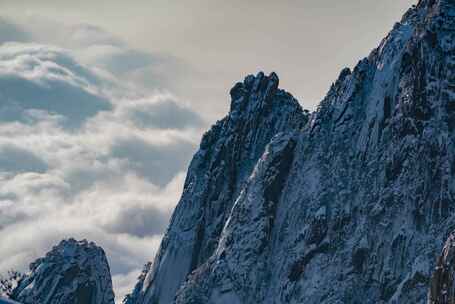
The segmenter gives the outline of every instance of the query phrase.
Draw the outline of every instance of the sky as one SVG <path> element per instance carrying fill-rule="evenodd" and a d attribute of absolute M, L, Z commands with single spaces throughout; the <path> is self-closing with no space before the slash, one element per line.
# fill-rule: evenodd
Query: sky
<path fill-rule="evenodd" d="M 343 67 L 352 67 L 373 49 L 415 1 L 407 0 L 355 0 L 213 1 L 134 0 L 130 1 L 0 0 L 0 274 L 11 268 L 24 270 L 32 260 L 42 255 L 63 238 L 72 237 L 94 241 L 105 249 L 111 266 L 117 302 L 121 302 L 124 294 L 130 292 L 143 265 L 154 257 L 170 215 L 181 194 L 187 167 L 204 131 L 226 114 L 229 106 L 229 88 L 249 74 L 276 71 L 280 78 L 280 86 L 293 94 L 305 108 L 313 111 Z"/>

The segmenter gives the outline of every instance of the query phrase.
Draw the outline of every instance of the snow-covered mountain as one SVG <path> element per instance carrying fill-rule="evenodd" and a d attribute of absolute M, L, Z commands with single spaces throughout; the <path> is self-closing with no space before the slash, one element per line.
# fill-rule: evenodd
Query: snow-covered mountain
<path fill-rule="evenodd" d="M 232 101 L 229 115 L 215 125 L 204 136 L 199 150 L 194 157 L 190 165 L 182 197 L 172 217 L 170 226 L 162 242 L 160 252 L 148 274 L 139 283 L 143 288 L 137 288 L 126 303 L 170 303 L 189 273 L 205 263 L 217 248 L 218 242 L 226 222 L 229 218 L 235 201 L 259 159 L 263 154 L 266 146 L 277 133 L 301 129 L 308 119 L 308 115 L 301 108 L 298 103 L 289 93 L 278 89 L 278 76 L 272 73 L 269 77 L 260 72 L 256 77 L 248 75 L 242 83 L 237 83 L 231 91 Z"/>
<path fill-rule="evenodd" d="M 38 259 L 30 265 L 30 271 L 20 283 L 11 296 L 11 298 L 23 304 L 114 304 L 114 299 L 110 271 L 104 251 L 93 243 L 85 241 L 77 241 L 72 239 L 62 241 L 43 257 Z"/>
<path fill-rule="evenodd" d="M 182 197 L 175 210 L 155 261 L 146 265 L 133 291 L 125 300 L 125 304 L 168 304 L 331 303 L 447 303 L 453 295 L 453 262 L 455 215 L 455 0 L 422 0 L 409 10 L 378 47 L 352 70 L 344 69 L 314 113 L 305 112 L 290 94 L 278 88 L 279 82 L 277 74 L 248 76 L 231 90 L 230 113 L 205 134 L 189 168 Z M 98 304 L 113 303 L 114 299 L 108 265 L 103 250 L 91 243 L 65 240 L 44 257 L 31 264 L 31 271 L 13 292 L 13 299 L 23 303 L 83 303 Z"/>
<path fill-rule="evenodd" d="M 182 198 L 176 209 L 153 266 L 142 275 L 134 291 L 127 299 L 127 304 L 208 303 L 425 303 L 432 270 L 446 238 L 455 227 L 454 176 L 455 170 L 455 0 L 422 0 L 411 8 L 378 47 L 352 70 L 344 69 L 315 113 L 308 115 L 288 93 L 278 89 L 278 79 L 276 74 L 249 76 L 231 90 L 231 112 L 205 135 L 189 169 Z"/>
<path fill-rule="evenodd" d="M 435 269 L 431 278 L 428 296 L 428 304 L 455 303 L 455 233 L 453 232 L 446 241 L 442 253 L 438 258 Z"/>

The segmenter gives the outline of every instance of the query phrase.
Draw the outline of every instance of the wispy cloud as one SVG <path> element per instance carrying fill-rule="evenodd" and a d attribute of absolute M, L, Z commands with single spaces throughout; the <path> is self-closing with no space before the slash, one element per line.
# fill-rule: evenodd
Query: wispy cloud
<path fill-rule="evenodd" d="M 10 31 L 10 37 L 1 41 L 0 52 L 0 237 L 2 245 L 0 249 L 0 273 L 12 268 L 23 269 L 35 258 L 43 254 L 63 237 L 89 238 L 105 248 L 110 261 L 119 300 L 132 286 L 143 264 L 153 258 L 171 212 L 181 193 L 187 164 L 206 125 L 205 120 L 186 103 L 170 93 L 163 81 L 159 80 L 142 89 L 132 82 L 136 73 L 168 63 L 163 58 L 132 50 L 122 42 L 98 28 L 90 25 L 67 26 L 45 42 L 37 33 L 0 19 L 0 31 Z M 50 24 L 41 21 L 41 30 Z"/>

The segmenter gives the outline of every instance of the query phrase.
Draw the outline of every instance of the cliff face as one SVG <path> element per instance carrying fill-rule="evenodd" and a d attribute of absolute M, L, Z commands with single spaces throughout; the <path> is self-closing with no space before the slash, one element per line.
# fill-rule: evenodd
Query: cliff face
<path fill-rule="evenodd" d="M 278 77 L 272 73 L 269 77 L 260 72 L 257 76 L 249 76 L 241 83 L 237 83 L 230 92 L 232 101 L 229 115 L 214 125 L 211 130 L 204 135 L 199 150 L 194 157 L 189 168 L 182 197 L 172 217 L 170 225 L 162 242 L 160 250 L 151 269 L 128 298 L 127 303 L 170 303 L 190 272 L 202 265 L 216 251 L 221 233 L 226 222 L 229 218 L 232 207 L 242 188 L 272 137 L 281 132 L 301 129 L 308 120 L 308 114 L 304 113 L 296 100 L 288 93 L 278 88 Z"/>
<path fill-rule="evenodd" d="M 93 243 L 89 243 L 86 241 L 77 241 L 73 239 L 69 239 L 61 242 L 43 257 L 30 264 L 30 271 L 14 290 L 11 298 L 23 304 L 114 304 L 114 294 L 112 288 L 111 276 L 107 260 L 104 251 Z"/>
<path fill-rule="evenodd" d="M 248 77 L 231 90 L 232 101 L 230 114 L 205 135 L 189 169 L 183 196 L 176 209 L 154 264 L 140 282 L 127 303 L 289 303 L 425 303 L 434 260 L 448 234 L 455 227 L 454 198 L 455 151 L 454 144 L 455 112 L 455 0 L 422 0 L 408 12 L 376 49 L 352 70 L 344 69 L 316 112 L 309 117 L 290 95 L 278 89 L 277 75 Z"/>
<path fill-rule="evenodd" d="M 455 303 L 455 281 L 454 283 L 455 275 L 455 233 L 452 233 L 449 237 L 445 244 L 441 255 L 438 257 L 435 269 L 430 283 L 430 287 L 428 297 L 428 304 L 451 304 Z"/>

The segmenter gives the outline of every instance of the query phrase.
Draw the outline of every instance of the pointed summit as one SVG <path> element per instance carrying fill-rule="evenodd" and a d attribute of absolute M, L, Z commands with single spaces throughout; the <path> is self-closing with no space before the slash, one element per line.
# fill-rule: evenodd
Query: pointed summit
<path fill-rule="evenodd" d="M 454 0 L 425 1 L 412 8 L 373 52 L 352 70 L 344 69 L 310 120 L 291 95 L 280 89 L 277 74 L 248 76 L 231 90 L 232 101 L 229 114 L 206 133 L 189 169 L 183 193 L 152 267 L 136 286 L 128 304 L 306 303 L 357 303 L 412 304 L 425 302 L 435 256 L 440 254 L 443 232 L 455 225 L 455 54 Z M 436 292 L 443 291 L 436 283 Z"/>
<path fill-rule="evenodd" d="M 241 113 L 245 113 L 256 112 L 261 109 L 272 106 L 271 104 L 274 100 L 275 94 L 285 95 L 285 92 L 278 89 L 279 83 L 278 75 L 273 71 L 268 77 L 263 72 L 259 72 L 256 76 L 252 75 L 248 75 L 243 82 L 239 82 L 230 90 L 231 102 L 229 117 L 236 118 Z M 299 102 L 293 101 L 297 104 Z M 287 95 L 291 98 L 290 94 Z"/>
<path fill-rule="evenodd" d="M 273 137 L 282 132 L 290 132 L 301 129 L 308 120 L 308 114 L 303 111 L 297 100 L 288 93 L 278 88 L 279 80 L 275 73 L 266 76 L 261 72 L 254 76 L 247 76 L 244 81 L 236 84 L 230 91 L 232 101 L 229 114 L 223 119 L 217 122 L 203 137 L 199 150 L 195 155 L 188 170 L 182 197 L 175 210 L 169 227 L 152 267 L 139 283 L 140 288 L 126 298 L 130 304 L 171 303 L 180 287 L 191 272 L 207 261 L 217 247 L 220 235 L 235 201 L 245 184 L 258 160 Z"/>
<path fill-rule="evenodd" d="M 43 257 L 30 264 L 30 271 L 14 290 L 11 297 L 23 304 L 35 304 L 39 303 L 54 304 L 64 304 L 68 303 L 79 304 L 114 304 L 114 297 L 109 266 L 103 249 L 97 246 L 92 242 L 87 242 L 86 240 L 78 241 L 71 239 L 62 241 Z"/>

